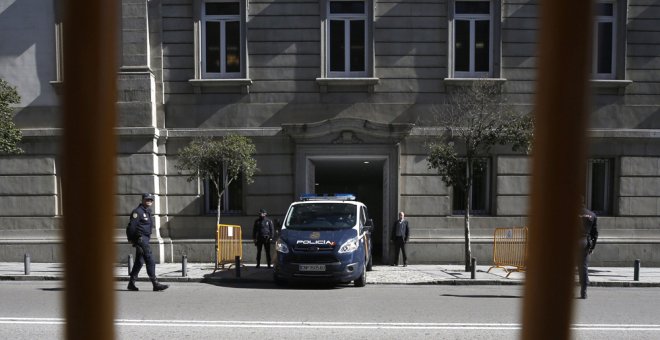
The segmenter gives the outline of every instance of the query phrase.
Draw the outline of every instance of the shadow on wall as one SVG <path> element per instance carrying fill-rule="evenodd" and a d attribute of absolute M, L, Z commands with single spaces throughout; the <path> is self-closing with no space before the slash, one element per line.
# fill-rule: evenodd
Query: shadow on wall
<path fill-rule="evenodd" d="M 53 127 L 60 126 L 57 113 L 58 99 L 54 89 L 50 82 L 56 80 L 55 17 L 55 9 L 52 1 L 23 1 L 15 0 L 5 7 L 0 7 L 0 38 L 2 42 L 0 50 L 0 78 L 4 79 L 17 89 L 22 98 L 21 107 L 17 110 L 15 121 L 19 128 L 38 127 Z"/>

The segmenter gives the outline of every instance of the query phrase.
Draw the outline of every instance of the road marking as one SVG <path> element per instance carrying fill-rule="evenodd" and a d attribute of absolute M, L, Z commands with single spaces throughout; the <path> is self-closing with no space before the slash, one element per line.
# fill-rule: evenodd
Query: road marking
<path fill-rule="evenodd" d="M 400 329 L 409 330 L 420 329 L 443 330 L 521 330 L 521 324 L 513 323 L 401 323 L 371 322 L 291 322 L 269 321 L 211 321 L 189 320 L 152 320 L 116 319 L 114 325 L 121 326 L 185 327 L 197 327 L 202 328 L 206 327 L 239 328 L 298 328 L 303 329 L 307 328 L 314 329 L 322 328 L 337 329 Z M 660 331 L 660 324 L 574 324 L 570 327 L 574 330 L 587 331 L 651 331 L 655 332 Z M 61 318 L 22 318 L 0 317 L 0 324 L 23 324 L 46 325 L 63 325 L 66 321 Z"/>
<path fill-rule="evenodd" d="M 53 325 L 57 325 L 64 324 L 64 319 L 60 318 L 18 318 L 4 317 L 0 317 L 0 324 L 30 324 Z"/>

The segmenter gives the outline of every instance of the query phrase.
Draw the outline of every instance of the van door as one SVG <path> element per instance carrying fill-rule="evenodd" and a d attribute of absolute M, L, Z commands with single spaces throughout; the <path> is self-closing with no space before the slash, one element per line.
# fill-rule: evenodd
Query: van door
<path fill-rule="evenodd" d="M 367 265 L 367 272 L 372 270 L 373 261 L 372 257 L 373 253 L 372 246 L 372 240 L 373 222 L 369 218 L 368 212 L 366 206 L 362 206 L 360 209 L 360 236 L 362 233 L 366 233 L 364 240 L 365 242 L 365 249 L 367 256 L 366 267 Z M 366 228 L 365 227 L 368 223 L 370 226 Z"/>

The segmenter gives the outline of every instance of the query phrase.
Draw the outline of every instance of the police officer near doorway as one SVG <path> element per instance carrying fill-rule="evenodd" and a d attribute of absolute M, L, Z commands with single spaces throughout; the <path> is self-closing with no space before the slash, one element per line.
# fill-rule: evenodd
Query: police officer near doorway
<path fill-rule="evenodd" d="M 587 299 L 587 286 L 589 282 L 588 272 L 589 260 L 590 255 L 593 251 L 597 242 L 598 237 L 597 222 L 597 216 L 591 211 L 586 208 L 584 201 L 579 216 L 582 222 L 583 230 L 579 242 L 579 251 L 580 258 L 578 261 L 578 266 L 580 286 L 580 299 Z"/>
<path fill-rule="evenodd" d="M 408 222 L 405 218 L 405 213 L 401 211 L 398 216 L 398 220 L 394 223 L 392 232 L 391 239 L 394 243 L 395 252 L 394 259 L 392 266 L 398 266 L 399 251 L 401 251 L 403 259 L 403 266 L 406 267 L 407 265 L 407 258 L 405 245 L 409 239 L 409 229 Z"/>
<path fill-rule="evenodd" d="M 253 228 L 253 237 L 254 243 L 257 248 L 256 263 L 257 261 L 256 268 L 260 267 L 261 254 L 262 246 L 266 254 L 267 264 L 268 268 L 271 268 L 271 264 L 270 243 L 274 235 L 274 226 L 272 221 L 266 217 L 267 213 L 265 209 L 260 209 L 259 214 L 259 218 L 255 220 Z"/>
<path fill-rule="evenodd" d="M 149 193 L 142 194 L 142 202 L 132 211 L 128 228 L 132 236 L 130 240 L 136 249 L 135 263 L 130 274 L 129 283 L 127 289 L 133 291 L 138 291 L 135 282 L 142 267 L 146 262 L 146 269 L 153 286 L 153 291 L 161 291 L 166 289 L 170 286 L 158 283 L 155 271 L 155 263 L 149 243 L 150 238 L 154 224 L 152 212 L 150 208 L 154 202 L 154 195 Z"/>

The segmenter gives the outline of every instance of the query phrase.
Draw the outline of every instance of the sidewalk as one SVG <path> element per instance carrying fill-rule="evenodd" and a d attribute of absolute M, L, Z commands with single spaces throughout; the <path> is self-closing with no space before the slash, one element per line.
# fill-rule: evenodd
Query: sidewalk
<path fill-rule="evenodd" d="M 462 271 L 463 265 L 414 265 L 393 267 L 384 265 L 373 267 L 373 271 L 367 273 L 367 284 L 442 285 L 523 285 L 525 273 L 513 272 L 507 279 L 505 270 L 495 268 L 488 273 L 489 266 L 477 266 L 476 278 L 471 280 L 471 273 Z M 236 272 L 233 266 L 229 270 L 223 269 L 214 272 L 214 265 L 210 263 L 187 263 L 187 276 L 183 277 L 181 263 L 156 264 L 157 274 L 160 281 L 165 282 L 260 283 L 268 284 L 272 283 L 272 270 L 263 267 L 254 269 L 254 264 L 246 264 L 240 271 L 240 277 L 236 277 Z M 640 268 L 639 282 L 633 280 L 633 267 L 592 267 L 589 271 L 591 286 L 612 287 L 660 287 L 660 268 Z M 50 280 L 62 280 L 64 275 L 63 263 L 30 263 L 30 275 L 25 275 L 24 262 L 0 262 L 0 280 L 21 280 L 25 281 Z M 128 280 L 128 267 L 124 264 L 115 267 L 115 276 L 117 280 L 124 281 Z M 140 272 L 140 280 L 147 280 L 145 268 Z"/>

